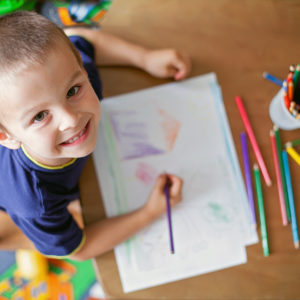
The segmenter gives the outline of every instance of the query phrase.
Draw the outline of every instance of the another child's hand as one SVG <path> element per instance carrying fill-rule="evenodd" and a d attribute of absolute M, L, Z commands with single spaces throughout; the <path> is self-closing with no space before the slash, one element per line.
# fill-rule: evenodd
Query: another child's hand
<path fill-rule="evenodd" d="M 169 196 L 171 207 L 178 203 L 182 200 L 182 183 L 183 185 L 182 179 L 174 175 L 168 174 L 161 174 L 157 179 L 155 185 L 152 190 L 147 202 L 143 208 L 144 211 L 151 220 L 155 220 L 157 218 L 162 214 L 166 212 L 166 197 L 164 192 L 164 188 L 168 180 L 169 188 Z"/>
<path fill-rule="evenodd" d="M 164 49 L 160 50 L 150 50 L 146 52 L 144 59 L 144 70 L 155 77 L 164 78 L 172 77 L 176 80 L 180 80 L 186 78 L 190 71 L 191 67 L 190 60 L 188 56 L 173 49 Z"/>

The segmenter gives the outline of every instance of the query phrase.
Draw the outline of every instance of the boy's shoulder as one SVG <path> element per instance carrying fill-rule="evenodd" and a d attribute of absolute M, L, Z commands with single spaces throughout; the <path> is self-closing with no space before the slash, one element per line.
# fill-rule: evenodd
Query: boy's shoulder
<path fill-rule="evenodd" d="M 0 199 L 0 206 L 8 211 L 12 211 L 17 215 L 20 211 L 24 215 L 36 216 L 40 214 L 41 205 L 40 200 L 40 195 L 37 181 L 31 170 L 21 163 L 18 156 L 17 150 L 10 150 L 0 145 L 0 163 L 1 167 L 0 172 L 0 188 L 1 192 Z"/>
<path fill-rule="evenodd" d="M 0 190 L 3 191 L 0 196 L 0 206 L 12 214 L 19 214 L 23 216 L 36 217 L 43 215 L 53 215 L 59 210 L 65 208 L 69 202 L 80 197 L 78 183 L 83 167 L 89 156 L 77 159 L 72 163 L 59 169 L 48 169 L 37 165 L 29 159 L 21 148 L 17 150 L 10 150 L 0 145 Z"/>

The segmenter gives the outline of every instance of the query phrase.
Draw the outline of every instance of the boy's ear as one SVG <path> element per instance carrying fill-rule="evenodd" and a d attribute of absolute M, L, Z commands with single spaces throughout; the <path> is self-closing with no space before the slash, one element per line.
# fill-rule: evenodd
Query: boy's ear
<path fill-rule="evenodd" d="M 5 132 L 0 130 L 0 143 L 1 145 L 10 149 L 16 149 L 20 148 L 21 144 L 22 143 L 18 141 L 13 138 L 8 134 Z"/>

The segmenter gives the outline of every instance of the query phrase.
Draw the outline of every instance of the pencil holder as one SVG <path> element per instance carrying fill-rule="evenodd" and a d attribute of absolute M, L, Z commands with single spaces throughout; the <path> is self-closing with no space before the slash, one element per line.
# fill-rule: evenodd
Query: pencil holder
<path fill-rule="evenodd" d="M 272 100 L 269 108 L 270 116 L 274 124 L 275 124 L 282 129 L 286 130 L 290 130 L 300 128 L 300 67 L 299 63 L 295 69 L 294 65 L 290 66 L 290 71 L 287 77 L 283 82 L 282 88 L 280 90 Z"/>

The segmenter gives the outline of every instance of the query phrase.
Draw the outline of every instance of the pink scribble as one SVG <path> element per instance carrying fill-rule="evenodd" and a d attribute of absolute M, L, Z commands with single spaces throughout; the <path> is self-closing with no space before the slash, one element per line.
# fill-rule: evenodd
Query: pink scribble
<path fill-rule="evenodd" d="M 157 176 L 157 171 L 151 166 L 143 162 L 140 162 L 137 167 L 136 172 L 135 174 L 138 179 L 145 184 L 148 185 L 153 183 Z"/>

